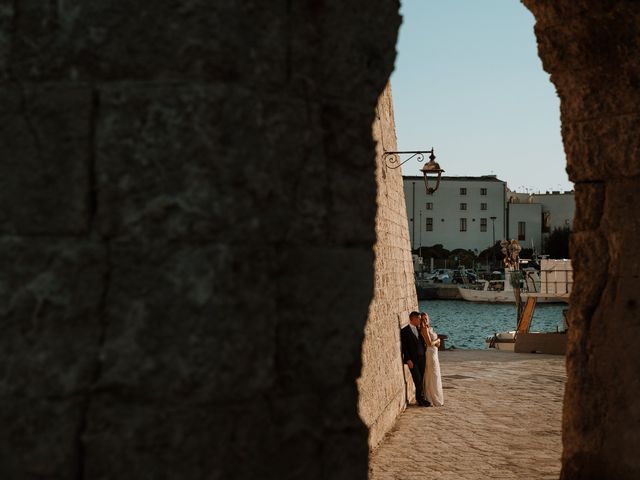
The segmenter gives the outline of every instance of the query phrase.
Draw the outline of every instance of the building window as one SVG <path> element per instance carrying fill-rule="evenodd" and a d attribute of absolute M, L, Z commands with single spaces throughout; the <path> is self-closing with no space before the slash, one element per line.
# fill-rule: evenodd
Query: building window
<path fill-rule="evenodd" d="M 460 210 L 467 210 L 467 204 L 465 203 L 460 203 Z"/>
<path fill-rule="evenodd" d="M 427 202 L 426 205 L 426 209 L 428 210 L 432 210 L 433 208 L 433 203 L 429 202 Z"/>
<path fill-rule="evenodd" d="M 465 218 L 460 218 L 460 231 L 462 232 L 466 232 L 467 230 L 467 219 Z"/>
<path fill-rule="evenodd" d="M 480 221 L 480 231 L 483 232 L 487 232 L 487 218 L 481 218 Z"/>
<path fill-rule="evenodd" d="M 487 203 L 481 203 L 481 208 L 479 209 L 483 210 L 487 210 Z"/>
<path fill-rule="evenodd" d="M 518 222 L 518 240 L 525 240 L 526 238 L 526 222 Z"/>
<path fill-rule="evenodd" d="M 488 195 L 487 194 L 487 188 L 481 188 L 480 190 L 480 194 L 484 196 Z"/>
<path fill-rule="evenodd" d="M 467 189 L 463 187 L 461 187 L 460 190 L 460 195 L 467 195 Z"/>
<path fill-rule="evenodd" d="M 433 231 L 433 218 L 426 218 L 426 231 Z"/>

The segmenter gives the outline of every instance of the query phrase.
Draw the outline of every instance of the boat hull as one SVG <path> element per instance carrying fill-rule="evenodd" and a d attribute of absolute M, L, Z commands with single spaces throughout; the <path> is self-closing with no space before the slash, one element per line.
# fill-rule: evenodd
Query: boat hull
<path fill-rule="evenodd" d="M 515 303 L 515 296 L 513 291 L 506 291 L 478 290 L 462 287 L 458 287 L 460 295 L 466 301 L 486 303 Z M 538 303 L 568 303 L 568 296 L 554 295 L 548 295 L 536 293 L 521 293 L 521 301 L 526 302 L 527 297 L 536 297 Z"/>

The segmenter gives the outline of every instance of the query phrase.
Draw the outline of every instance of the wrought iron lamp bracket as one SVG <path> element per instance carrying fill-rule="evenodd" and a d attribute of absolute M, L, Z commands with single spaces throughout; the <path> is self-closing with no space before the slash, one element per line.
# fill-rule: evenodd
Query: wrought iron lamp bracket
<path fill-rule="evenodd" d="M 430 154 L 429 156 L 430 160 L 435 159 L 434 150 L 433 147 L 431 150 L 419 151 L 394 151 L 384 152 L 382 156 L 384 160 L 386 167 L 390 169 L 396 169 L 411 160 L 415 158 L 417 162 L 423 162 L 425 158 L 425 154 Z M 401 161 L 402 156 L 409 155 L 410 156 Z"/>

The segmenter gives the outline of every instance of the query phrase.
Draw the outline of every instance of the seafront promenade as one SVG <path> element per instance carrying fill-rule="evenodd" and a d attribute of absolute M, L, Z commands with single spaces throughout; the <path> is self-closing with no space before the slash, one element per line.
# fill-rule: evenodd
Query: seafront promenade
<path fill-rule="evenodd" d="M 397 479 L 401 480 L 456 479 L 558 479 L 560 474 L 562 404 L 565 379 L 565 357 L 558 356 L 475 350 L 440 351 L 445 407 L 427 408 L 410 406 L 401 415 L 395 427 L 371 456 L 369 480 Z"/>

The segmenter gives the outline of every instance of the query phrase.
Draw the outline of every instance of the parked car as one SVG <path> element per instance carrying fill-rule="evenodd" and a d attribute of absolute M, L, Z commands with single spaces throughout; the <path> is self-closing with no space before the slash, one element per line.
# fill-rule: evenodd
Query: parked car
<path fill-rule="evenodd" d="M 458 270 L 453 273 L 452 279 L 452 283 L 458 284 L 471 283 L 477 283 L 478 277 L 474 272 L 470 271 L 464 271 Z M 464 281 L 466 277 L 466 282 Z"/>
<path fill-rule="evenodd" d="M 425 278 L 429 281 L 436 283 L 451 283 L 454 274 L 453 270 L 449 269 L 436 269 L 430 274 Z"/>

